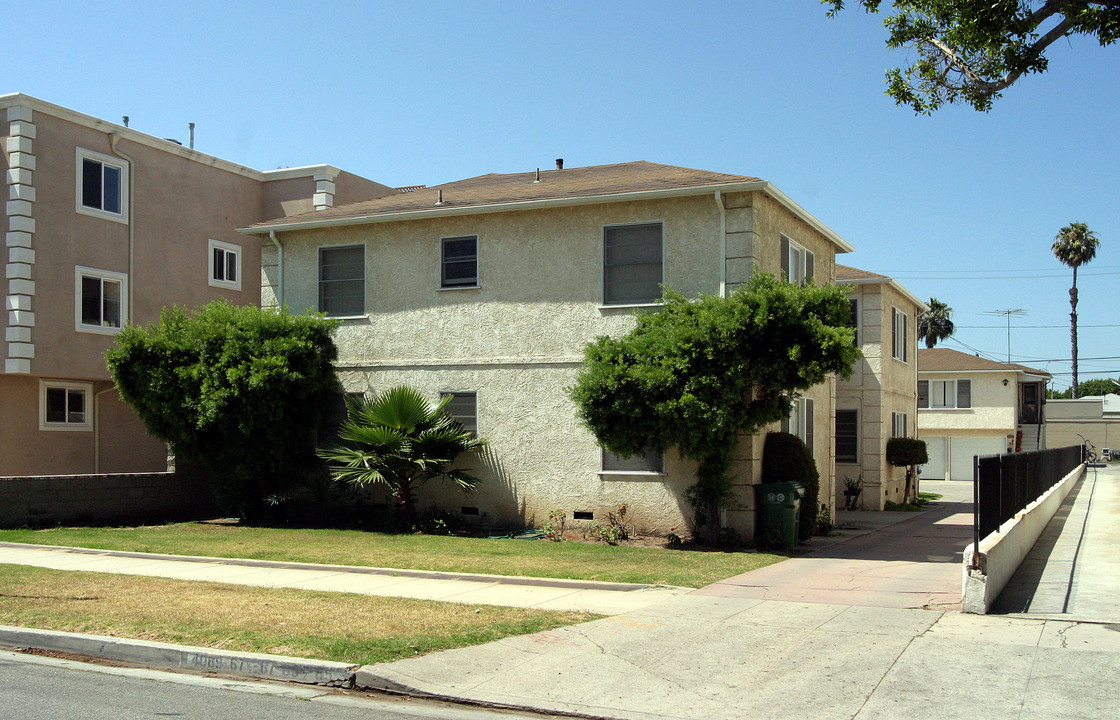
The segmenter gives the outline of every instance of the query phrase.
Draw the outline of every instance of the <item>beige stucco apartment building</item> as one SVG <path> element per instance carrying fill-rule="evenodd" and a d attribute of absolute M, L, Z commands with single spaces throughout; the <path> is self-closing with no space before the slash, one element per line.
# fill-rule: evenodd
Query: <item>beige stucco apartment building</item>
<path fill-rule="evenodd" d="M 133 412 L 119 401 L 108 375 L 103 355 L 123 326 L 155 321 L 164 305 L 195 306 L 221 297 L 238 304 L 259 303 L 261 243 L 237 233 L 235 229 L 264 220 L 386 194 L 392 190 L 325 165 L 263 172 L 222 160 L 169 141 L 20 94 L 0 96 L 0 117 L 8 195 L 5 213 L 5 289 L 4 336 L 0 354 L 0 476 L 49 475 L 166 470 L 166 446 L 148 435 Z"/>
<path fill-rule="evenodd" d="M 1010 363 L 1002 363 L 946 348 L 918 350 L 918 437 L 926 442 L 930 462 L 922 468 L 922 479 L 973 480 L 973 456 L 1047 448 L 1047 440 L 1043 418 L 1045 387 L 1051 376 L 1044 371 Z"/>
<path fill-rule="evenodd" d="M 638 527 L 663 531 L 688 527 L 693 513 L 681 494 L 694 480 L 694 467 L 671 451 L 663 456 L 623 460 L 605 455 L 579 420 L 565 390 L 573 382 L 587 342 L 602 334 L 622 334 L 632 327 L 634 312 L 657 307 L 661 283 L 687 294 L 726 294 L 747 280 L 756 267 L 799 280 L 833 281 L 835 253 L 852 250 L 844 240 L 765 180 L 641 162 L 556 170 L 483 176 L 255 225 L 244 231 L 264 241 L 264 304 L 284 303 L 294 310 L 317 309 L 341 319 L 338 366 L 346 391 L 364 393 L 409 383 L 432 397 L 454 394 L 453 412 L 490 442 L 481 489 L 472 496 L 457 495 L 435 483 L 420 496 L 421 507 L 432 504 L 492 521 L 543 522 L 554 508 L 577 518 L 600 519 L 624 502 Z M 812 441 L 825 501 L 833 495 L 834 380 L 798 399 L 792 429 Z M 758 475 L 762 441 L 744 437 L 734 468 L 738 504 L 727 513 L 726 523 L 747 534 L 753 530 L 753 487 Z"/>
<path fill-rule="evenodd" d="M 846 480 L 863 481 L 858 507 L 869 510 L 882 510 L 887 501 L 904 502 L 905 468 L 894 468 L 886 462 L 886 444 L 890 437 L 917 437 L 917 392 L 918 354 L 917 317 L 927 306 L 895 280 L 889 277 L 837 264 L 836 282 L 848 287 L 857 342 L 863 354 L 849 379 L 838 381 L 835 424 L 836 466 L 838 502 L 842 504 Z"/>

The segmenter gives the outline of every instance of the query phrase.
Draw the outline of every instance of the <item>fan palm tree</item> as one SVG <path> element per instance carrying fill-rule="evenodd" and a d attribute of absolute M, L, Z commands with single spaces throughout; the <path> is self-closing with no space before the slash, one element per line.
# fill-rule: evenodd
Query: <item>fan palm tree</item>
<path fill-rule="evenodd" d="M 319 455 L 329 462 L 333 476 L 341 482 L 362 487 L 383 483 L 393 492 L 397 518 L 410 524 L 416 520 L 415 491 L 429 479 L 445 477 L 465 491 L 473 490 L 480 481 L 466 469 L 453 466 L 459 455 L 475 455 L 486 446 L 486 442 L 465 430 L 461 424 L 444 412 L 450 396 L 433 406 L 417 389 L 401 386 L 370 397 L 363 397 L 348 404 L 348 417 L 338 432 L 345 445 L 320 450 Z"/>
<path fill-rule="evenodd" d="M 924 339 L 927 348 L 933 348 L 938 342 L 951 336 L 956 329 L 951 319 L 952 309 L 943 302 L 931 297 L 928 303 L 928 309 L 918 315 L 918 335 Z"/>
<path fill-rule="evenodd" d="M 1085 223 L 1076 222 L 1062 228 L 1056 236 L 1051 250 L 1058 260 L 1073 269 L 1073 283 L 1069 292 L 1071 308 L 1072 384 L 1074 398 L 1078 398 L 1078 355 L 1077 332 L 1077 313 L 1078 293 L 1076 284 L 1078 267 L 1094 259 L 1100 241 Z"/>

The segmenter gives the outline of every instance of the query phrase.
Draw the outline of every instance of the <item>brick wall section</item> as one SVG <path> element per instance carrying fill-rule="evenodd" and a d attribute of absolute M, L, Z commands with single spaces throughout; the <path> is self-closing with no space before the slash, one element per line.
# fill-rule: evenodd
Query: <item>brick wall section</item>
<path fill-rule="evenodd" d="M 167 472 L 61 476 L 0 477 L 0 527 L 40 526 L 67 523 L 90 524 L 113 523 L 161 522 L 168 520 L 213 517 L 217 514 L 210 489 L 204 481 L 184 473 Z"/>

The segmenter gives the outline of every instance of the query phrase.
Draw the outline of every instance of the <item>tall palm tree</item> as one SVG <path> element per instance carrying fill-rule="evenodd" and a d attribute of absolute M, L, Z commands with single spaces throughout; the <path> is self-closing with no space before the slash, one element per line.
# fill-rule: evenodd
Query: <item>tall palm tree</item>
<path fill-rule="evenodd" d="M 393 492 L 398 519 L 411 524 L 416 520 L 415 490 L 432 478 L 445 477 L 466 491 L 472 490 L 480 481 L 466 469 L 453 466 L 458 456 L 476 454 L 486 446 L 486 442 L 465 430 L 461 424 L 444 412 L 450 396 L 433 406 L 417 389 L 401 386 L 370 397 L 364 397 L 348 404 L 348 420 L 341 425 L 339 435 L 346 445 L 319 450 L 319 455 L 329 462 L 333 476 L 339 481 L 358 486 L 384 484 Z"/>
<path fill-rule="evenodd" d="M 928 309 L 918 315 L 918 335 L 924 339 L 927 348 L 933 348 L 938 342 L 951 336 L 956 329 L 951 319 L 952 309 L 943 302 L 931 297 L 928 303 Z"/>
<path fill-rule="evenodd" d="M 1071 335 L 1072 357 L 1072 395 L 1075 400 L 1078 396 L 1078 355 L 1077 332 L 1077 313 L 1078 293 L 1076 284 L 1078 267 L 1094 259 L 1100 241 L 1085 223 L 1076 222 L 1060 229 L 1052 246 L 1052 251 L 1058 260 L 1073 269 L 1073 283 L 1069 292 L 1071 308 Z"/>

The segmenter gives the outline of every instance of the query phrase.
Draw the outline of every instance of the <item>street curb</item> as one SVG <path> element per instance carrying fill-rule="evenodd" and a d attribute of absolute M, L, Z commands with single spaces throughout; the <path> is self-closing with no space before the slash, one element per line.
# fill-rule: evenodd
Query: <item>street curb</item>
<path fill-rule="evenodd" d="M 6 626 L 0 626 L 0 645 L 20 649 L 37 649 L 114 660 L 153 668 L 177 670 L 199 673 L 210 673 L 333 687 L 351 687 L 358 665 L 254 653 L 245 653 L 148 641 Z"/>

